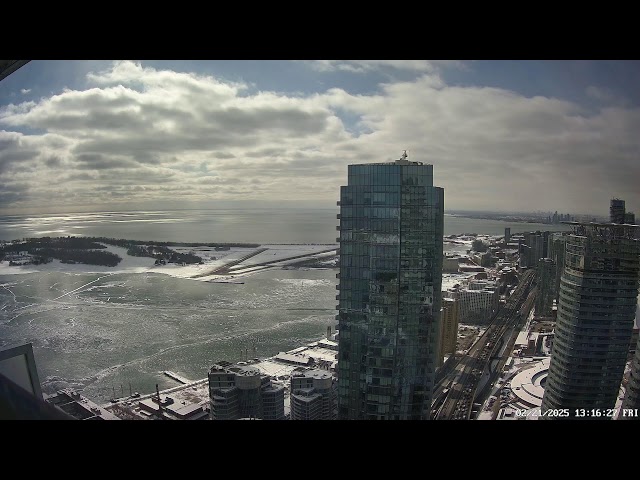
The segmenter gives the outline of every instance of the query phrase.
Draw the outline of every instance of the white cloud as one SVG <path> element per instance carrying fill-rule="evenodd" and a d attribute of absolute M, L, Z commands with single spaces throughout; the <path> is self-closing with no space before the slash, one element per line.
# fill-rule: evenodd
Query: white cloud
<path fill-rule="evenodd" d="M 640 201 L 637 187 L 640 116 L 639 108 L 610 107 L 591 113 L 566 100 L 541 97 L 530 98 L 499 88 L 448 86 L 437 74 L 437 68 L 424 62 L 394 61 L 392 68 L 412 70 L 419 76 L 409 81 L 388 81 L 372 95 L 356 95 L 335 87 L 308 96 L 261 91 L 249 94 L 245 84 L 225 82 L 210 76 L 159 70 L 131 62 L 116 62 L 111 69 L 89 75 L 90 87 L 83 90 L 66 90 L 54 96 L 0 108 L 0 170 L 0 183 L 4 188 L 0 210 L 26 206 L 83 205 L 104 202 L 119 204 L 160 201 L 191 201 L 247 199 L 257 202 L 286 201 L 334 205 L 350 163 L 387 161 L 399 157 L 406 148 L 412 160 L 434 164 L 435 184 L 445 187 L 446 208 L 530 210 L 534 208 L 581 212 L 604 210 L 612 194 L 626 199 L 632 210 Z M 325 65 L 370 69 L 389 64 L 363 61 Z M 345 115 L 355 120 L 356 128 L 345 128 Z M 18 132 L 24 127 L 42 130 L 43 134 Z"/>
<path fill-rule="evenodd" d="M 312 69 L 322 72 L 327 72 L 342 71 L 356 73 L 366 73 L 376 70 L 389 69 L 401 70 L 422 73 L 434 73 L 444 66 L 461 68 L 464 64 L 458 60 L 446 61 L 440 60 L 436 61 L 418 60 L 317 60 L 308 62 Z"/>
<path fill-rule="evenodd" d="M 21 93 L 24 94 L 26 94 L 30 92 L 32 90 L 30 89 L 21 89 Z"/>
<path fill-rule="evenodd" d="M 615 105 L 624 106 L 629 104 L 628 100 L 622 96 L 617 94 L 609 88 L 604 87 L 592 86 L 586 87 L 585 92 L 587 96 L 603 104 L 608 105 Z"/>

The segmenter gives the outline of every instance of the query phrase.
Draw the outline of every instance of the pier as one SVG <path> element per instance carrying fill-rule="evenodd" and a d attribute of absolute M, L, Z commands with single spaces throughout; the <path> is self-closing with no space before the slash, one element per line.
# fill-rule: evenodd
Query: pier
<path fill-rule="evenodd" d="M 194 382 L 185 378 L 173 372 L 169 371 L 163 371 L 163 373 L 167 376 L 180 383 L 185 384 L 189 384 Z"/>

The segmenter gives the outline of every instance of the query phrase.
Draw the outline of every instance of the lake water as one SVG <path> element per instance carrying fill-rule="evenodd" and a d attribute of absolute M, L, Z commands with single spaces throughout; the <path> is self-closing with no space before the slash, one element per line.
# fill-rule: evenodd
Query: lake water
<path fill-rule="evenodd" d="M 110 212 L 7 216 L 0 216 L 0 239 L 11 240 L 27 237 L 58 236 L 100 236 L 116 238 L 181 242 L 260 243 L 335 243 L 338 209 L 240 209 Z M 444 234 L 475 233 L 493 235 L 503 235 L 505 227 L 511 227 L 511 233 L 540 230 L 567 230 L 566 226 L 523 223 L 511 223 L 494 220 L 474 219 L 444 215 Z"/>
<path fill-rule="evenodd" d="M 161 389 L 176 386 L 162 371 L 171 370 L 191 379 L 205 378 L 210 365 L 220 360 L 239 361 L 248 353 L 249 357 L 268 357 L 318 339 L 326 333 L 327 326 L 335 327 L 336 284 L 335 269 L 266 271 L 244 278 L 244 284 L 208 283 L 153 273 L 123 274 L 47 272 L 0 276 L 0 349 L 32 342 L 43 391 L 47 393 L 71 386 L 98 403 L 105 403 L 114 395 L 128 394 L 130 390 L 151 394 L 157 383 Z M 25 237 L 79 235 L 166 241 L 268 243 L 336 243 L 336 210 L 290 210 L 274 211 L 238 210 L 105 213 L 0 217 L 0 237 L 8 240 Z M 445 216 L 445 234 L 472 233 L 499 235 L 510 225 L 512 233 L 549 228 L 545 225 L 519 224 Z M 447 251 L 462 247 L 446 244 Z"/>

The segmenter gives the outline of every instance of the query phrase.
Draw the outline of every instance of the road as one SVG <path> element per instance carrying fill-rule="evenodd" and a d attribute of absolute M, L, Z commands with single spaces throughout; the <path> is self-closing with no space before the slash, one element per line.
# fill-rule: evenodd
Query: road
<path fill-rule="evenodd" d="M 479 384 L 483 374 L 492 377 L 495 372 L 491 372 L 490 363 L 496 360 L 496 354 L 504 344 L 504 337 L 507 332 L 517 330 L 515 327 L 523 321 L 530 310 L 534 295 L 530 291 L 535 275 L 534 270 L 527 270 L 523 275 L 518 286 L 504 306 L 498 310 L 491 320 L 486 330 L 468 351 L 466 355 L 462 356 L 451 373 L 445 376 L 436 392 L 432 409 L 432 419 L 470 419 Z M 509 355 L 509 349 L 504 349 L 505 355 Z M 441 386 L 450 385 L 449 389 Z"/>

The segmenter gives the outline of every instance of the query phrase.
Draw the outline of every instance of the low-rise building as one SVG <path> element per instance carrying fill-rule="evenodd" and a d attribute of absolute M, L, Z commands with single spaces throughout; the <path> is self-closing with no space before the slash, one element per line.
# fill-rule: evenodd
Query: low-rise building
<path fill-rule="evenodd" d="M 488 321 L 493 313 L 497 310 L 500 296 L 498 287 L 495 282 L 486 280 L 476 280 L 470 282 L 466 288 L 461 288 L 458 293 L 459 307 L 458 319 L 460 323 L 484 323 Z"/>
<path fill-rule="evenodd" d="M 302 369 L 298 369 L 291 374 L 291 392 L 290 399 L 292 420 L 335 420 L 337 417 L 337 403 L 335 379 L 332 374 L 326 371 L 315 369 L 308 370 Z"/>
<path fill-rule="evenodd" d="M 211 411 L 211 419 L 228 419 L 255 418 L 269 420 L 280 420 L 285 418 L 284 409 L 284 387 L 272 384 L 269 376 L 261 373 L 257 368 L 250 366 L 233 365 L 227 362 L 220 362 L 212 367 L 208 375 Z"/>
<path fill-rule="evenodd" d="M 73 418 L 80 420 L 119 420 L 119 418 L 88 399 L 73 389 L 70 388 L 57 391 L 54 395 L 44 394 L 43 397 L 46 402 L 51 404 Z"/>

